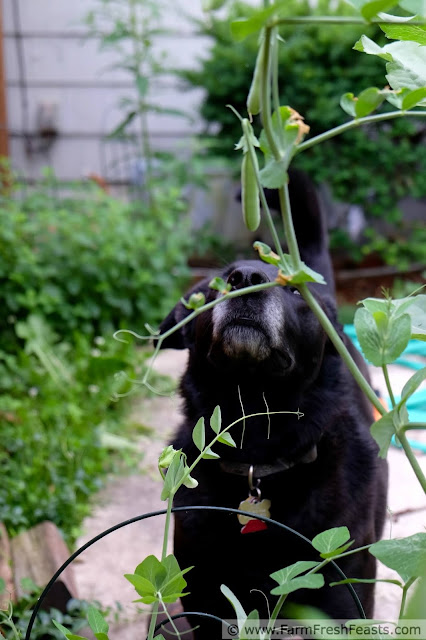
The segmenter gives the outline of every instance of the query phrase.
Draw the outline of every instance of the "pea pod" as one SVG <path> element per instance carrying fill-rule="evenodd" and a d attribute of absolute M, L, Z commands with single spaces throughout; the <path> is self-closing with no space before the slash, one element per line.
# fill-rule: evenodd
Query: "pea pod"
<path fill-rule="evenodd" d="M 262 40 L 257 57 L 251 85 L 247 99 L 247 110 L 250 115 L 256 115 L 260 113 L 262 109 L 261 98 L 261 85 L 263 68 L 264 52 L 264 38 Z"/>
<path fill-rule="evenodd" d="M 259 191 L 256 176 L 256 168 L 253 163 L 250 152 L 246 152 L 243 157 L 241 169 L 242 199 L 242 208 L 244 221 L 247 228 L 251 231 L 255 231 L 258 227 L 260 223 L 260 214 Z"/>

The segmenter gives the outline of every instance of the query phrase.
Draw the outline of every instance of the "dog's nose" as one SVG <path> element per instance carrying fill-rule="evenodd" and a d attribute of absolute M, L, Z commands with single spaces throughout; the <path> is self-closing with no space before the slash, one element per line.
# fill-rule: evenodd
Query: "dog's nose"
<path fill-rule="evenodd" d="M 234 290 L 241 289 L 245 287 L 261 284 L 269 281 L 267 274 L 260 269 L 248 266 L 242 266 L 233 270 L 226 281 L 231 285 L 233 291 Z"/>

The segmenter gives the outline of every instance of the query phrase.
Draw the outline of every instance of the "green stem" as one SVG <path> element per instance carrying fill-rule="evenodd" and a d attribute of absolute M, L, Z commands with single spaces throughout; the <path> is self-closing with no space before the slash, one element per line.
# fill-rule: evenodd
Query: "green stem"
<path fill-rule="evenodd" d="M 264 51 L 261 90 L 262 94 L 262 98 L 261 102 L 262 106 L 262 111 L 261 115 L 263 127 L 271 150 L 276 160 L 280 160 L 282 158 L 282 154 L 276 142 L 273 129 L 271 110 L 271 41 L 272 29 L 267 27 L 265 29 Z"/>
<path fill-rule="evenodd" d="M 279 190 L 279 196 L 285 236 L 289 252 L 292 259 L 293 267 L 296 272 L 301 268 L 301 259 L 293 223 L 289 196 L 288 181 L 286 180 L 285 184 Z"/>
<path fill-rule="evenodd" d="M 396 403 L 391 385 L 389 375 L 388 368 L 386 364 L 382 364 L 382 369 L 386 385 L 390 400 L 391 400 L 392 408 L 394 408 Z"/>
<path fill-rule="evenodd" d="M 268 631 L 267 640 L 270 640 L 273 627 L 278 616 L 286 599 L 288 594 L 282 594 L 284 595 L 280 595 L 278 600 L 271 615 L 270 619 L 268 622 Z"/>
<path fill-rule="evenodd" d="M 330 139 L 345 132 L 366 124 L 370 124 L 406 116 L 419 117 L 426 117 L 426 111 L 405 111 L 401 110 L 382 114 L 378 114 L 352 120 L 336 127 L 328 131 L 318 135 L 300 144 L 295 148 L 293 156 L 314 146 Z"/>
<path fill-rule="evenodd" d="M 156 203 L 152 185 L 152 155 L 147 118 L 146 100 L 142 97 L 137 100 L 141 133 L 143 156 L 145 161 L 146 179 L 146 189 L 148 197 L 148 203 L 155 213 L 156 210 Z M 141 44 L 147 40 L 138 31 L 136 8 L 138 0 L 130 0 L 129 9 L 129 17 L 130 31 L 133 53 L 133 64 L 137 76 L 140 72 L 141 66 L 144 59 L 143 47 L 148 45 Z"/>
<path fill-rule="evenodd" d="M 319 304 L 305 283 L 299 285 L 299 290 L 323 327 L 331 341 L 342 358 L 355 380 L 372 404 L 379 412 L 381 416 L 387 413 L 385 409 L 380 402 L 376 394 L 361 372 L 349 351 L 337 333 L 336 330 Z"/>
<path fill-rule="evenodd" d="M 403 448 L 407 458 L 422 488 L 426 495 L 426 478 L 410 445 L 407 439 L 404 429 L 399 429 L 396 431 L 396 435 L 400 443 Z"/>
<path fill-rule="evenodd" d="M 283 133 L 282 120 L 280 106 L 279 77 L 279 63 L 278 48 L 279 44 L 278 37 L 278 33 L 275 27 L 271 33 L 272 43 L 272 96 L 273 108 L 278 121 L 278 130 L 280 137 L 280 144 L 283 149 L 284 146 Z"/>
<path fill-rule="evenodd" d="M 276 18 L 270 21 L 270 26 L 277 26 L 285 24 L 301 25 L 306 24 L 310 25 L 321 24 L 354 25 L 367 26 L 371 24 L 377 24 L 384 25 L 388 24 L 392 25 L 396 24 L 403 25 L 407 25 L 407 20 L 397 20 L 388 21 L 377 18 L 375 18 L 369 21 L 361 17 L 339 16 L 298 16 L 294 17 Z M 423 26 L 426 25 L 426 20 L 417 20 L 415 21 L 410 21 L 409 25 Z"/>
<path fill-rule="evenodd" d="M 163 562 L 167 555 L 167 549 L 171 520 L 171 516 L 173 504 L 173 499 L 176 492 L 172 492 L 170 496 L 169 496 L 167 509 L 165 527 L 163 537 L 163 541 L 162 554 L 161 561 Z"/>
<path fill-rule="evenodd" d="M 403 617 L 405 609 L 408 592 L 409 589 L 412 585 L 417 579 L 416 577 L 411 577 L 403 587 L 403 593 L 401 603 L 400 610 L 398 618 L 400 621 L 402 617 Z"/>
<path fill-rule="evenodd" d="M 163 536 L 163 542 L 161 560 L 163 563 L 167 554 L 167 550 L 169 535 L 171 520 L 171 515 L 173 504 L 174 492 L 169 496 L 168 501 L 166 519 Z M 151 614 L 150 626 L 149 627 L 147 640 L 153 640 L 154 636 L 153 637 L 154 632 L 157 622 L 159 606 L 159 602 L 158 601 L 154 603 Z"/>
<path fill-rule="evenodd" d="M 148 633 L 147 640 L 153 640 L 154 636 L 154 633 L 157 622 L 158 615 L 159 603 L 157 600 L 153 605 L 151 613 L 151 617 L 150 622 Z"/>
<path fill-rule="evenodd" d="M 426 423 L 416 423 L 412 422 L 414 423 L 409 423 L 401 427 L 400 426 L 400 431 L 407 432 L 405 431 L 414 430 L 426 430 Z"/>

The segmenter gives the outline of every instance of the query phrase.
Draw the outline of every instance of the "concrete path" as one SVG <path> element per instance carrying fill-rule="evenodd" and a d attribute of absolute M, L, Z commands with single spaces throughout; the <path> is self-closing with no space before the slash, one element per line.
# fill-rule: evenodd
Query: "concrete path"
<path fill-rule="evenodd" d="M 115 606 L 118 601 L 123 608 L 119 623 L 111 628 L 111 639 L 132 640 L 145 638 L 146 613 L 140 613 L 140 605 L 132 604 L 137 595 L 133 588 L 122 575 L 132 573 L 138 564 L 149 554 L 161 555 L 164 517 L 157 517 L 130 525 L 108 536 L 83 553 L 75 567 L 76 577 L 80 598 L 99 600 L 104 606 Z M 135 474 L 127 477 L 113 477 L 98 497 L 96 506 L 91 517 L 84 522 L 84 535 L 78 540 L 78 547 L 109 527 L 135 516 L 164 508 L 164 503 L 160 501 L 161 484 L 158 479 L 157 464 L 158 456 L 180 422 L 179 399 L 175 396 L 144 400 L 136 409 L 136 414 L 143 424 L 148 425 L 154 429 L 155 436 L 142 438 L 139 444 L 142 458 L 139 469 L 135 469 Z M 426 499 L 402 451 L 391 448 L 388 460 L 390 469 L 389 514 L 384 537 L 402 537 L 426 530 Z M 378 584 L 376 600 L 376 617 L 385 620 L 394 620 L 399 616 L 400 590 L 396 585 Z M 186 352 L 164 350 L 156 361 L 156 370 L 178 379 L 185 365 L 187 356 Z M 391 367 L 391 375 L 397 394 L 412 372 L 400 367 Z M 387 396 L 380 371 L 372 370 L 373 384 Z M 385 567 L 380 567 L 379 577 L 394 577 L 393 573 Z M 420 455 L 419 462 L 426 473 L 426 455 Z M 426 434 L 422 432 L 415 436 L 426 441 Z"/>

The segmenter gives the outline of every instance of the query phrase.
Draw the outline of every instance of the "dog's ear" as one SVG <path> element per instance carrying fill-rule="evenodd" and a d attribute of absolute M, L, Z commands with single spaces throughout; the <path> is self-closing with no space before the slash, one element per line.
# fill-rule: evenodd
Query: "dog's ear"
<path fill-rule="evenodd" d="M 188 348 L 193 344 L 193 321 L 186 324 L 166 338 L 162 343 L 161 348 L 183 349 Z M 180 300 L 160 324 L 160 334 L 163 334 L 175 326 L 192 313 L 192 309 L 187 309 Z M 202 292 L 206 297 L 210 290 L 209 285 L 210 279 L 208 278 L 197 283 L 188 291 L 183 295 L 186 301 L 194 293 Z"/>
<path fill-rule="evenodd" d="M 177 304 L 161 323 L 159 328 L 161 335 L 173 327 L 185 317 L 184 311 L 189 313 L 189 309 L 188 311 L 180 301 Z M 183 327 L 182 327 L 163 340 L 161 347 L 162 348 L 185 349 L 187 345 L 185 343 Z"/>

